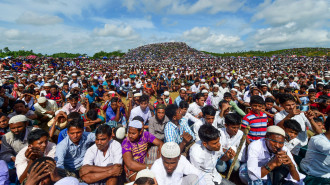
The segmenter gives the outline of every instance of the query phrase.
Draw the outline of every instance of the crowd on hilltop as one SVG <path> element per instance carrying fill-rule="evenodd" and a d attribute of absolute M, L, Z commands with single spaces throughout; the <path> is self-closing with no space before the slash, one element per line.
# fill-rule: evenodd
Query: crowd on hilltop
<path fill-rule="evenodd" d="M 330 184 L 330 121 L 328 117 L 330 109 L 330 66 L 328 57 L 299 57 L 285 56 L 263 57 L 214 57 L 193 49 L 183 43 L 162 43 L 148 45 L 130 50 L 123 58 L 101 59 L 88 59 L 42 58 L 28 59 L 20 58 L 2 59 L 0 67 L 0 184 L 6 185 L 11 183 L 31 185 L 44 184 L 100 184 L 167 185 L 171 184 L 194 185 L 260 184 L 269 185 L 307 184 L 316 185 Z M 232 178 L 224 178 L 232 172 Z"/>

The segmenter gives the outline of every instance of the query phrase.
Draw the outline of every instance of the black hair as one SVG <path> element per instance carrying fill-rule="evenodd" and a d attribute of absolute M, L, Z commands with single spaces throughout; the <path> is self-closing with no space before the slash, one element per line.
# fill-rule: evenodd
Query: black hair
<path fill-rule="evenodd" d="M 292 88 L 285 88 L 284 91 L 286 93 L 291 93 L 292 92 Z"/>
<path fill-rule="evenodd" d="M 21 103 L 25 106 L 27 106 L 25 102 L 22 100 L 16 100 L 14 103 L 14 107 L 16 104 L 20 104 Z"/>
<path fill-rule="evenodd" d="M 220 110 L 221 108 L 224 103 L 230 103 L 228 102 L 229 101 L 223 100 L 219 102 L 219 106 Z"/>
<path fill-rule="evenodd" d="M 143 123 L 144 123 L 144 119 L 140 116 L 136 116 L 131 120 L 134 121 L 132 120 L 137 120 Z"/>
<path fill-rule="evenodd" d="M 67 128 L 69 129 L 70 127 L 74 127 L 84 129 L 84 121 L 81 119 L 75 119 L 71 120 L 68 124 Z"/>
<path fill-rule="evenodd" d="M 153 179 L 149 177 L 141 177 L 137 179 L 136 179 L 134 183 L 134 185 L 154 185 L 155 183 L 154 179 Z"/>
<path fill-rule="evenodd" d="M 33 130 L 29 133 L 27 137 L 28 143 L 28 144 L 32 144 L 33 142 L 38 140 L 42 137 L 46 136 L 47 138 L 49 137 L 49 133 L 42 129 L 36 129 L 34 130 Z"/>
<path fill-rule="evenodd" d="M 225 124 L 228 125 L 240 125 L 241 123 L 241 116 L 236 113 L 230 113 L 226 115 L 225 118 Z"/>
<path fill-rule="evenodd" d="M 78 94 L 72 94 L 69 96 L 69 100 L 74 100 L 72 99 L 78 100 L 79 98 Z"/>
<path fill-rule="evenodd" d="M 143 102 L 149 102 L 149 96 L 145 94 L 144 94 L 140 97 L 139 101 L 140 103 Z"/>
<path fill-rule="evenodd" d="M 330 130 L 330 120 L 329 116 L 326 120 L 324 125 L 327 132 Z"/>
<path fill-rule="evenodd" d="M 41 157 L 35 160 L 31 165 L 28 170 L 28 175 L 34 167 L 34 166 L 38 165 L 36 168 L 42 164 L 45 165 L 47 164 L 42 162 L 50 161 L 54 162 L 56 165 L 56 162 L 53 158 L 49 157 L 44 157 L 46 156 L 42 157 Z"/>
<path fill-rule="evenodd" d="M 189 106 L 188 102 L 184 101 L 182 101 L 179 103 L 179 107 L 182 109 L 185 108 L 189 108 Z"/>
<path fill-rule="evenodd" d="M 177 111 L 179 107 L 175 104 L 171 104 L 167 106 L 165 110 L 165 115 L 170 119 L 168 120 L 172 120 L 175 115 L 176 115 L 176 111 Z"/>
<path fill-rule="evenodd" d="M 99 134 L 105 134 L 110 137 L 111 137 L 112 133 L 112 130 L 110 126 L 106 124 L 103 124 L 101 125 L 97 128 L 95 132 L 95 136 Z"/>
<path fill-rule="evenodd" d="M 112 104 L 113 103 L 117 103 L 119 99 L 118 97 L 113 97 L 110 102 Z"/>
<path fill-rule="evenodd" d="M 72 112 L 68 114 L 67 119 L 81 119 L 81 117 L 80 113 L 76 112 Z"/>
<path fill-rule="evenodd" d="M 289 120 L 285 120 L 283 125 L 285 129 L 286 128 L 289 128 L 297 132 L 298 133 L 302 131 L 300 124 L 295 120 L 291 119 L 287 119 Z"/>
<path fill-rule="evenodd" d="M 228 92 L 224 93 L 224 94 L 223 98 L 227 98 L 228 97 L 232 98 L 232 97 L 231 93 Z"/>
<path fill-rule="evenodd" d="M 103 85 L 99 85 L 98 88 L 104 88 Z"/>
<path fill-rule="evenodd" d="M 63 82 L 63 87 L 65 85 L 69 85 L 68 81 L 67 83 L 66 81 L 64 84 Z"/>
<path fill-rule="evenodd" d="M 56 85 L 51 85 L 50 88 L 56 88 L 57 90 L 58 86 Z"/>
<path fill-rule="evenodd" d="M 220 132 L 216 128 L 209 124 L 204 124 L 199 128 L 198 133 L 198 134 L 202 142 L 207 142 L 215 140 L 220 137 Z"/>
<path fill-rule="evenodd" d="M 309 89 L 308 92 L 311 93 L 317 93 L 317 90 L 315 89 Z"/>
<path fill-rule="evenodd" d="M 313 118 L 314 122 L 322 122 L 323 124 L 323 120 L 321 118 L 315 117 L 317 118 Z"/>
<path fill-rule="evenodd" d="M 99 108 L 97 104 L 93 102 L 94 103 L 90 103 L 89 106 L 90 109 L 94 109 Z"/>
<path fill-rule="evenodd" d="M 295 98 L 290 94 L 281 94 L 283 95 L 279 97 L 279 100 L 280 104 L 283 104 L 288 101 L 292 101 L 295 102 Z"/>
<path fill-rule="evenodd" d="M 196 100 L 198 100 L 203 97 L 205 96 L 201 93 L 197 93 L 195 97 Z"/>
<path fill-rule="evenodd" d="M 306 85 L 301 85 L 300 90 L 301 88 L 308 89 L 308 86 Z"/>
<path fill-rule="evenodd" d="M 264 99 L 260 96 L 258 95 L 253 95 L 252 97 L 251 95 L 250 101 L 250 105 L 255 104 L 259 104 L 264 105 L 265 103 Z"/>
<path fill-rule="evenodd" d="M 87 118 L 88 118 L 92 120 L 96 120 L 98 117 L 98 112 L 94 109 L 89 110 L 86 114 Z"/>
<path fill-rule="evenodd" d="M 93 88 L 89 87 L 88 89 L 87 87 L 87 92 L 94 92 Z"/>
<path fill-rule="evenodd" d="M 266 103 L 274 103 L 276 101 L 274 99 L 270 97 L 266 97 L 265 102 Z"/>
<path fill-rule="evenodd" d="M 330 89 L 330 85 L 325 85 L 327 86 L 324 86 L 323 90 L 325 90 Z"/>
<path fill-rule="evenodd" d="M 213 108 L 214 107 L 210 105 L 206 105 L 206 106 L 202 108 L 202 112 L 204 116 L 207 115 L 215 116 L 216 112 L 217 111 Z"/>
<path fill-rule="evenodd" d="M 8 115 L 2 112 L 0 112 L 0 118 L 4 116 L 7 118 L 9 118 L 6 116 Z"/>
<path fill-rule="evenodd" d="M 86 83 L 87 85 L 88 83 L 88 81 L 86 80 L 82 80 L 82 84 Z"/>

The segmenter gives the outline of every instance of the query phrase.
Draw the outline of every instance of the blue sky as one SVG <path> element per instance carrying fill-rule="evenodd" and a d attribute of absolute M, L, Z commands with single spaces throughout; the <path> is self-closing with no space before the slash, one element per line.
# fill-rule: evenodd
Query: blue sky
<path fill-rule="evenodd" d="M 91 55 L 100 50 L 109 51 L 120 50 L 125 51 L 149 43 L 176 41 L 182 41 L 197 49 L 219 53 L 246 50 L 272 50 L 299 47 L 330 47 L 329 23 L 330 17 L 330 0 L 247 0 L 243 1 L 237 0 L 123 0 L 119 1 L 111 0 L 6 0 L 0 0 L 0 48 L 8 47 L 12 50 L 25 49 L 48 54 L 59 52 L 87 53 Z"/>

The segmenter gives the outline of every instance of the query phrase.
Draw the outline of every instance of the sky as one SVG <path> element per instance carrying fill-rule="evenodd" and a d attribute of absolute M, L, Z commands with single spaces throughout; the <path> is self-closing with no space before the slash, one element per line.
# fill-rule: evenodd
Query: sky
<path fill-rule="evenodd" d="M 252 50 L 261 50 L 265 51 L 301 47 L 330 47 L 330 0 L 324 0 L 118 0 L 0 0 L 0 48 L 9 47 L 10 50 L 32 50 L 37 53 L 50 54 L 59 52 L 84 53 L 91 55 L 99 51 L 109 51 L 121 50 L 125 52 L 133 48 L 147 44 L 163 42 L 186 42 L 189 46 L 201 50 L 219 53 Z"/>

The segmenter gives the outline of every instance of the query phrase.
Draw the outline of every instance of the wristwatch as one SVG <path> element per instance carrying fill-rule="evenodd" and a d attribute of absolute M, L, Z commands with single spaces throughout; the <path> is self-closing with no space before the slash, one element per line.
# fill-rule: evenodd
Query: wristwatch
<path fill-rule="evenodd" d="M 270 172 L 272 171 L 268 165 L 267 163 L 264 167 Z"/>

